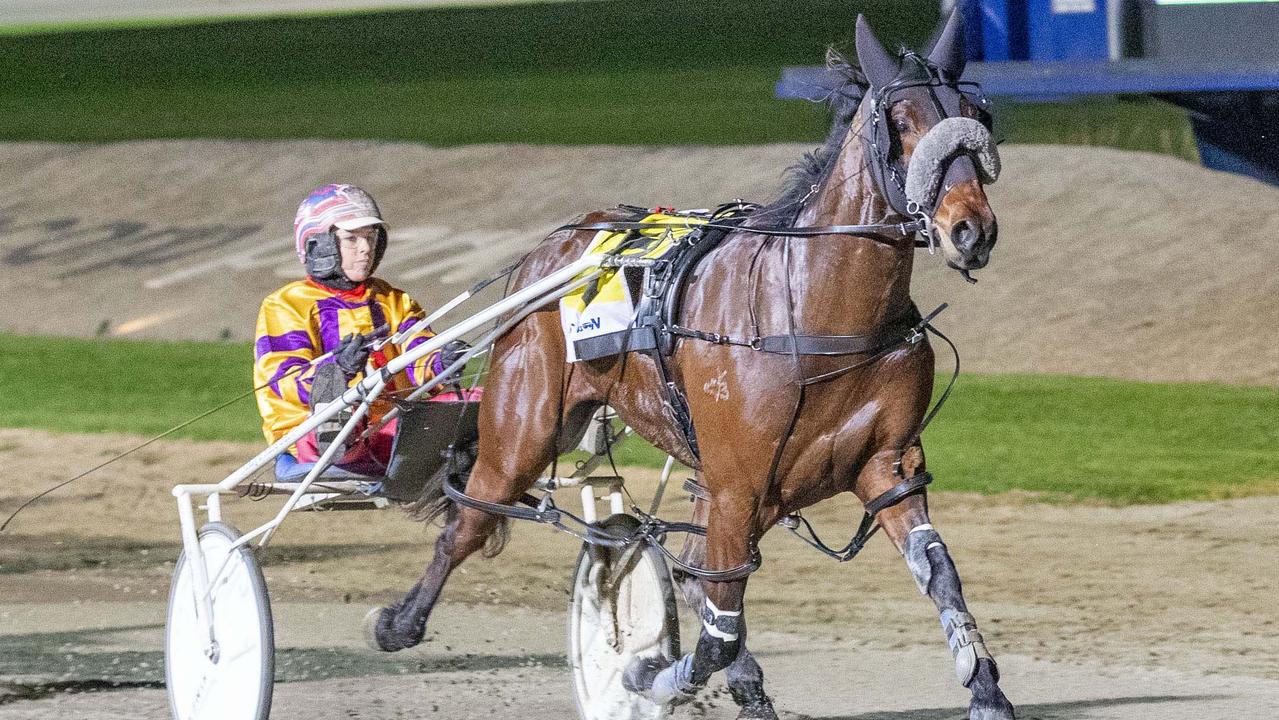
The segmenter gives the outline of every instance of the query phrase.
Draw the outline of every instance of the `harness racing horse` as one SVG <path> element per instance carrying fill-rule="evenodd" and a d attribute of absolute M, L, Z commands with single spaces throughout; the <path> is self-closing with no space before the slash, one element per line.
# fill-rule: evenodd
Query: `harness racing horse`
<path fill-rule="evenodd" d="M 705 493 L 693 512 L 707 534 L 685 544 L 681 582 L 704 623 L 695 651 L 674 662 L 639 657 L 626 671 L 626 687 L 662 704 L 686 701 L 721 668 L 744 718 L 776 718 L 758 665 L 745 647 L 744 595 L 748 574 L 758 566 L 756 543 L 766 531 L 806 506 L 851 490 L 906 560 L 920 591 L 935 601 L 961 683 L 971 690 L 970 719 L 1011 719 L 1014 709 L 998 686 L 998 671 L 966 606 L 956 568 L 929 517 L 924 485 L 928 479 L 920 436 L 933 389 L 934 356 L 909 293 L 917 229 L 964 278 L 987 264 L 998 228 L 982 186 L 998 175 L 998 158 L 981 98 L 959 79 L 964 65 L 962 34 L 953 13 L 928 53 L 888 53 L 859 16 L 855 36 L 860 72 L 831 52 L 827 66 L 847 79 L 832 95 L 835 123 L 826 144 L 803 161 L 778 201 L 755 212 L 704 257 L 684 286 L 670 358 L 629 353 L 569 364 L 557 305 L 534 312 L 496 342 L 479 417 L 480 442 L 464 495 L 482 503 L 513 504 L 556 457 L 574 445 L 596 408 L 608 403 L 638 434 L 698 472 Z M 502 518 L 469 504 L 454 505 L 423 577 L 404 599 L 371 617 L 375 643 L 383 650 L 398 650 L 421 642 L 429 614 L 451 572 L 504 525 Z M 594 232 L 562 228 L 533 249 L 511 281 L 514 289 L 527 286 L 581 256 Z M 634 218 L 618 210 L 583 215 L 577 228 Z M 683 428 L 665 386 L 668 378 L 692 423 Z M 851 235 L 840 223 L 879 223 L 880 232 Z"/>

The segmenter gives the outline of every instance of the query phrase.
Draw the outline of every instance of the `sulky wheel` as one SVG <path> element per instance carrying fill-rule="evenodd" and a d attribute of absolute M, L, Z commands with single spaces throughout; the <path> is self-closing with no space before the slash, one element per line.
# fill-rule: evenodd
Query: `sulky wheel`
<path fill-rule="evenodd" d="M 663 655 L 669 663 L 679 656 L 679 631 L 674 588 L 666 562 L 658 549 L 642 543 L 625 549 L 611 549 L 584 544 L 574 572 L 568 622 L 568 654 L 576 706 L 581 720 L 655 720 L 669 716 L 669 709 L 627 691 L 622 684 L 623 672 L 634 657 Z M 599 525 L 620 538 L 629 535 L 640 524 L 633 516 L 614 515 Z"/>
<path fill-rule="evenodd" d="M 272 618 L 265 582 L 252 550 L 246 546 L 231 549 L 240 532 L 225 523 L 213 522 L 200 529 L 198 537 L 211 585 L 210 604 L 213 621 L 212 642 L 205 625 L 197 619 L 193 569 L 184 552 L 177 560 L 171 584 L 165 642 L 166 682 L 174 720 L 266 720 L 270 712 L 274 674 L 274 649 Z"/>

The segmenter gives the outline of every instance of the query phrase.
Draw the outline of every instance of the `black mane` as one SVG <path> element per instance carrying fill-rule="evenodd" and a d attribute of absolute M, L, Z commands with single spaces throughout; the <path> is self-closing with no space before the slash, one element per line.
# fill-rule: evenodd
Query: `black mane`
<path fill-rule="evenodd" d="M 831 128 L 822 146 L 808 153 L 785 171 L 786 179 L 777 197 L 759 212 L 768 214 L 771 222 L 781 225 L 791 225 L 802 208 L 801 201 L 810 194 L 814 185 L 821 185 L 829 175 L 842 149 L 851 124 L 869 84 L 862 72 L 837 51 L 832 48 L 827 50 L 826 67 L 829 73 L 840 78 L 840 83 L 831 89 L 826 99 L 833 116 Z"/>

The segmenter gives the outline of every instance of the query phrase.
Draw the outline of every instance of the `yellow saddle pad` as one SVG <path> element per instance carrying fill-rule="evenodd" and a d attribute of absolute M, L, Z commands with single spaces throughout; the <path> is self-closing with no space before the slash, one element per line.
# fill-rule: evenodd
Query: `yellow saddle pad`
<path fill-rule="evenodd" d="M 627 329 L 634 319 L 634 308 L 624 275 L 619 268 L 609 268 L 596 280 L 560 299 L 561 316 L 570 361 L 576 360 L 573 342 Z M 634 258 L 659 259 L 697 226 L 707 223 L 707 218 L 653 212 L 640 222 L 660 224 L 661 227 L 647 228 L 637 231 L 600 231 L 588 246 L 584 255 L 613 254 Z M 586 270 L 578 277 L 583 277 L 594 270 Z"/>

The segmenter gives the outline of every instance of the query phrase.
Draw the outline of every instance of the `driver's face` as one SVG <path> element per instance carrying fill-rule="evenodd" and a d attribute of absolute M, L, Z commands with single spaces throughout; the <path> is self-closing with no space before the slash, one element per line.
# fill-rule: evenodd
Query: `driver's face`
<path fill-rule="evenodd" d="M 340 229 L 335 231 L 340 251 L 342 269 L 346 277 L 354 282 L 363 282 L 370 277 L 373 267 L 379 228 L 371 226 L 348 231 Z"/>

